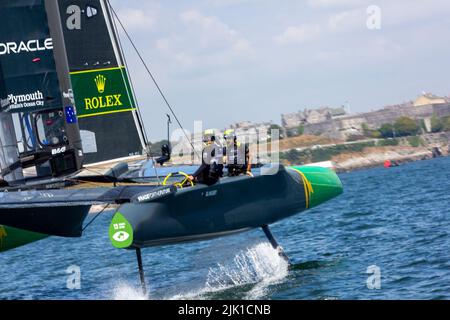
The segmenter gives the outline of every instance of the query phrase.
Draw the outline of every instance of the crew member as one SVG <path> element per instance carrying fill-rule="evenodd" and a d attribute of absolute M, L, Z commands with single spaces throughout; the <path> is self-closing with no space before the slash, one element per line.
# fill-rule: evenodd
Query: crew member
<path fill-rule="evenodd" d="M 9 187 L 9 183 L 5 180 L 1 178 L 0 179 L 0 188 L 2 188 Z"/>
<path fill-rule="evenodd" d="M 209 129 L 204 131 L 203 137 L 204 147 L 202 153 L 202 163 L 201 165 L 192 176 L 189 177 L 189 180 L 198 183 L 205 184 L 209 186 L 213 185 L 218 182 L 223 175 L 223 148 L 216 139 L 216 135 L 214 130 Z"/>
<path fill-rule="evenodd" d="M 224 151 L 226 157 L 226 161 L 228 173 L 228 176 L 233 177 L 233 176 L 246 175 L 253 177 L 252 171 L 252 160 L 248 144 L 244 143 L 245 144 L 240 143 L 234 130 L 230 128 L 230 130 L 225 131 L 224 136 L 226 143 L 226 147 Z"/>

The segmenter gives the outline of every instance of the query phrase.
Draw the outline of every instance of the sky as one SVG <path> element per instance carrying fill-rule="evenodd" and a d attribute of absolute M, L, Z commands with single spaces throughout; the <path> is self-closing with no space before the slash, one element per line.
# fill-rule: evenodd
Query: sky
<path fill-rule="evenodd" d="M 244 121 L 281 123 L 281 114 L 322 107 L 348 105 L 351 112 L 363 112 L 412 100 L 423 92 L 431 92 L 440 95 L 450 95 L 449 75 L 450 65 L 450 1 L 446 0 L 368 0 L 164 0 L 110 0 L 185 127 L 191 131 L 196 120 L 203 121 L 205 127 L 222 129 L 233 123 Z M 126 57 L 150 141 L 160 140 L 166 136 L 166 107 L 135 53 L 122 35 Z"/>

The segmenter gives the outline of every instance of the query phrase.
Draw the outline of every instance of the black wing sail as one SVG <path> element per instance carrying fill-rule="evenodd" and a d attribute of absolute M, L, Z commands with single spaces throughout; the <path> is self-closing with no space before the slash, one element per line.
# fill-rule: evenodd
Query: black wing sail
<path fill-rule="evenodd" d="M 146 141 L 132 88 L 107 1 L 101 0 L 60 0 L 59 5 L 73 86 L 85 156 L 85 163 L 89 164 L 138 155 L 142 155 Z"/>
<path fill-rule="evenodd" d="M 19 161 L 17 141 L 12 115 L 7 112 L 0 112 L 0 171 L 8 170 L 10 166 Z M 0 62 L 0 106 L 2 110 L 9 108 L 9 101 L 7 95 L 3 74 L 3 70 Z M 1 181 L 0 179 L 0 188 L 8 185 L 5 181 L 15 181 L 23 179 L 23 175 L 21 169 L 11 170 L 7 175 L 6 173 Z"/>
<path fill-rule="evenodd" d="M 0 0 L 1 23 L 0 44 L 0 156 L 2 187 L 12 186 L 16 189 L 22 188 L 27 181 L 23 180 L 23 168 L 35 167 L 38 178 L 64 175 L 77 171 L 81 168 L 83 157 L 81 141 L 76 115 L 67 59 L 59 15 L 58 0 Z M 52 203 L 54 194 L 29 191 L 22 193 L 2 189 L 0 193 L 0 252 L 12 249 L 45 238 L 49 234 L 69 236 L 78 236 L 81 232 L 81 226 L 91 203 L 73 203 L 66 208 L 71 192 L 62 195 L 64 202 L 61 207 L 57 207 L 57 203 Z M 39 205 L 33 202 L 31 195 L 47 203 Z M 87 196 L 82 196 L 83 201 L 89 200 Z M 48 206 L 55 207 L 49 211 Z"/>
<path fill-rule="evenodd" d="M 81 167 L 83 156 L 70 79 L 68 72 L 68 66 L 57 4 L 57 0 L 1 0 L 0 5 L 0 10 L 2 14 L 0 40 L 0 59 L 3 68 L 4 86 L 9 102 L 0 112 L 12 114 L 16 130 L 18 151 L 20 155 L 20 160 L 6 170 L 2 170 L 3 175 L 20 168 L 36 166 L 38 176 L 53 175 L 60 175 L 76 171 Z"/>

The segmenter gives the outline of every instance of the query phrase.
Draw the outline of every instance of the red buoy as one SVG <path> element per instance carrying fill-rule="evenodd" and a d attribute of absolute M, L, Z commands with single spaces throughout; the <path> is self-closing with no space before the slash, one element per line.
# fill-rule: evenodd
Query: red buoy
<path fill-rule="evenodd" d="M 386 160 L 384 164 L 385 169 L 386 168 L 390 168 L 392 166 L 392 162 L 390 160 Z"/>

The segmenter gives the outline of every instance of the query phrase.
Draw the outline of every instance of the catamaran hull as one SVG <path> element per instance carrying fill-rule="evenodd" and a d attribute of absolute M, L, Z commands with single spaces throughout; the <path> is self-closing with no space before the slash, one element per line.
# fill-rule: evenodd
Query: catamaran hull
<path fill-rule="evenodd" d="M 8 251 L 28 244 L 34 242 L 44 239 L 48 237 L 48 235 L 41 234 L 33 232 L 18 229 L 0 225 L 0 252 Z"/>
<path fill-rule="evenodd" d="M 83 224 L 92 206 L 96 204 L 106 204 L 111 203 L 122 194 L 127 194 L 123 189 L 116 190 L 105 188 L 99 188 L 95 189 L 55 190 L 33 190 L 17 192 L 0 192 L 0 252 L 12 249 L 28 243 L 42 239 L 48 236 L 56 236 L 73 238 L 82 236 Z M 139 192 L 131 190 L 130 192 Z"/>
<path fill-rule="evenodd" d="M 0 220 L 1 224 L 10 227 L 41 234 L 65 237 L 80 237 L 82 234 L 82 225 L 90 210 L 91 205 L 82 205 L 78 206 L 39 207 L 21 208 L 0 208 Z"/>
<path fill-rule="evenodd" d="M 210 239 L 240 232 L 269 225 L 297 214 L 309 208 L 312 203 L 312 196 L 311 183 L 305 175 L 296 169 L 286 169 L 281 166 L 277 173 L 270 175 L 263 175 L 253 178 L 248 177 L 226 178 L 213 186 L 198 185 L 192 188 L 173 191 L 155 200 L 145 201 L 154 197 L 154 193 L 149 196 L 142 194 L 138 196 L 131 202 L 120 207 L 118 211 L 132 227 L 133 235 L 133 241 L 129 248 L 139 248 Z M 331 198 L 342 193 L 342 185 L 334 172 L 321 168 L 322 173 L 326 172 L 331 178 L 330 188 L 335 188 Z"/>

